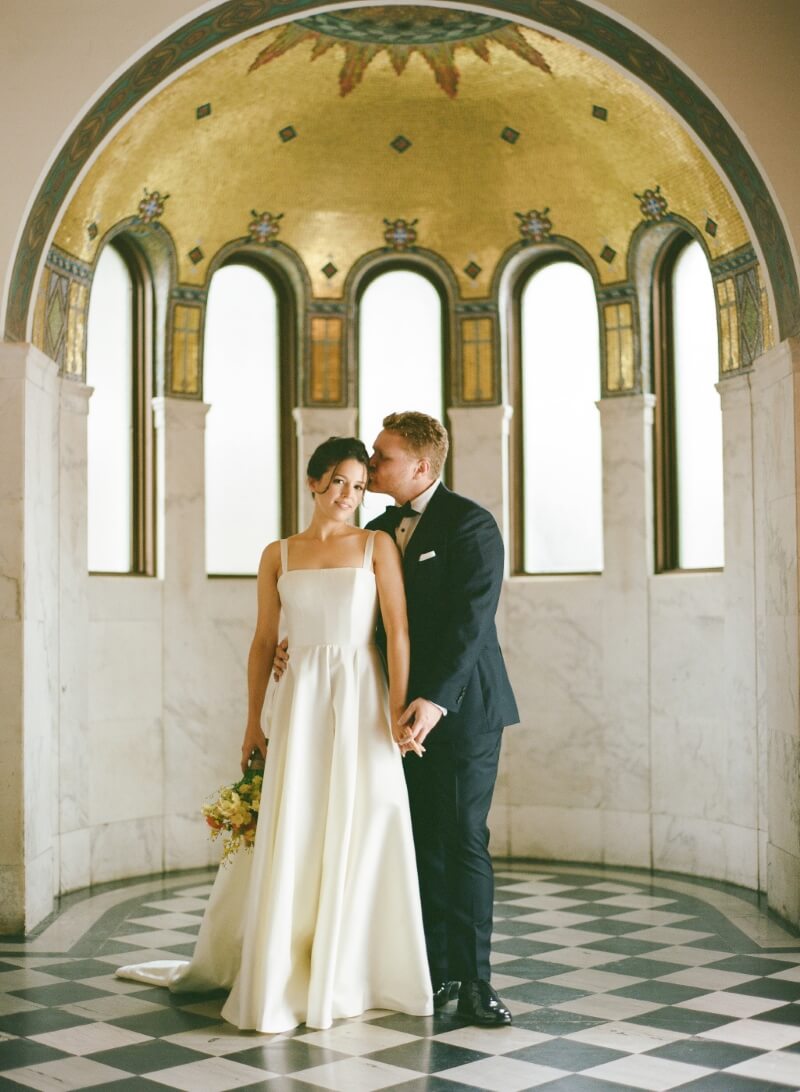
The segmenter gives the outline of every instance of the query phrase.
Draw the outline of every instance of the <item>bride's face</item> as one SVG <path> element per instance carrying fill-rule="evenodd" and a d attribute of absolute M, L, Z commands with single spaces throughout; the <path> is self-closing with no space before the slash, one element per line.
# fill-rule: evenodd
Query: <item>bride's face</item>
<path fill-rule="evenodd" d="M 309 479 L 309 485 L 315 497 L 315 508 L 330 518 L 343 521 L 351 518 L 362 499 L 367 485 L 367 468 L 356 459 L 348 459 L 328 469 L 319 480 Z"/>

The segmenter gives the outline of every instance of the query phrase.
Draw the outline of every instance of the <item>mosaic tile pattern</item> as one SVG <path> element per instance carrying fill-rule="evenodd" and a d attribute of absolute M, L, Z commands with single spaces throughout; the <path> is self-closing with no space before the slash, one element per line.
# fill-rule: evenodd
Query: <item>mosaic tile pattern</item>
<path fill-rule="evenodd" d="M 592 868 L 518 866 L 498 871 L 493 949 L 494 981 L 515 1016 L 512 1028 L 483 1030 L 462 1024 L 452 1005 L 431 1019 L 374 1011 L 319 1032 L 302 1027 L 281 1036 L 239 1032 L 218 1018 L 224 994 L 178 995 L 112 977 L 121 963 L 191 953 L 212 881 L 207 872 L 111 886 L 96 895 L 66 898 L 60 916 L 26 943 L 0 940 L 0 1088 L 168 1088 L 207 1092 L 239 1088 L 266 1088 L 281 1092 L 321 1089 L 348 1092 L 396 1088 L 411 1092 L 478 1089 L 607 1092 L 622 1089 L 692 1089 L 725 1092 L 766 1092 L 800 1088 L 800 942 L 759 912 L 750 893 L 629 871 L 608 873 Z"/>

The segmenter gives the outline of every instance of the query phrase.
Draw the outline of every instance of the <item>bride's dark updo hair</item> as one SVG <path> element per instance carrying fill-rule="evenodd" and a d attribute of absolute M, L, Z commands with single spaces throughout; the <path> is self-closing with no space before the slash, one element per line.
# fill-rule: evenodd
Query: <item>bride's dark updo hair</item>
<path fill-rule="evenodd" d="M 333 436 L 319 445 L 313 453 L 307 465 L 307 477 L 318 482 L 328 470 L 344 461 L 351 459 L 358 461 L 367 469 L 369 461 L 369 456 L 365 445 L 358 439 L 354 437 L 339 437 Z"/>

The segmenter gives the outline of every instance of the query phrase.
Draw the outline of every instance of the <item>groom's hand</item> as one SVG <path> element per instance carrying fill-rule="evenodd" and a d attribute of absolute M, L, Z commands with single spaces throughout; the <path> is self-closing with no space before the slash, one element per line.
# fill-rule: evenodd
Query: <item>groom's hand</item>
<path fill-rule="evenodd" d="M 272 668 L 274 679 L 278 683 L 287 668 L 289 659 L 288 646 L 288 639 L 284 638 L 281 642 L 278 643 L 275 650 Z"/>
<path fill-rule="evenodd" d="M 407 726 L 411 732 L 412 736 L 416 743 L 422 744 L 426 738 L 442 717 L 442 711 L 440 707 L 427 699 L 421 697 L 413 700 L 407 707 L 401 716 L 399 722 L 401 726 Z"/>

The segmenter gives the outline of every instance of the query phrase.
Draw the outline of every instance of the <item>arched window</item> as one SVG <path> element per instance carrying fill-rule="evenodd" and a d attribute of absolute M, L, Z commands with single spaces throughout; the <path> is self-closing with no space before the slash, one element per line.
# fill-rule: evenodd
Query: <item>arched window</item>
<path fill-rule="evenodd" d="M 88 493 L 88 564 L 91 572 L 154 573 L 152 381 L 152 288 L 146 264 L 139 254 L 120 238 L 103 247 L 95 269 L 90 298 L 87 327 L 87 384 L 93 388 L 87 425 Z"/>
<path fill-rule="evenodd" d="M 213 274 L 208 297 L 204 341 L 204 399 L 210 406 L 206 422 L 205 449 L 206 485 L 206 571 L 216 575 L 250 575 L 256 573 L 263 547 L 281 535 L 281 422 L 279 388 L 279 323 L 278 300 L 273 284 L 263 272 L 246 264 L 232 263 Z"/>
<path fill-rule="evenodd" d="M 380 274 L 370 281 L 360 298 L 358 315 L 359 385 L 359 435 L 369 449 L 382 427 L 382 419 L 393 411 L 420 410 L 443 421 L 443 309 L 440 294 L 428 278 L 410 269 L 393 269 Z M 364 517 L 369 520 L 379 513 L 391 499 L 382 495 L 369 494 L 364 503 Z"/>
<path fill-rule="evenodd" d="M 654 384 L 657 401 L 655 444 L 656 454 L 656 484 L 657 570 L 716 568 L 723 565 L 724 551 L 722 428 L 720 400 L 715 387 L 718 377 L 718 335 L 714 291 L 707 261 L 701 245 L 684 234 L 665 251 L 657 270 L 655 285 L 657 295 L 654 362 Z"/>
<path fill-rule="evenodd" d="M 593 572 L 603 569 L 601 436 L 597 401 L 600 396 L 599 336 L 597 307 L 592 275 L 572 260 L 557 260 L 536 268 L 520 287 L 518 311 L 519 371 L 517 407 L 518 460 L 517 473 L 520 480 L 521 517 L 518 538 L 518 568 L 527 573 Z"/>

